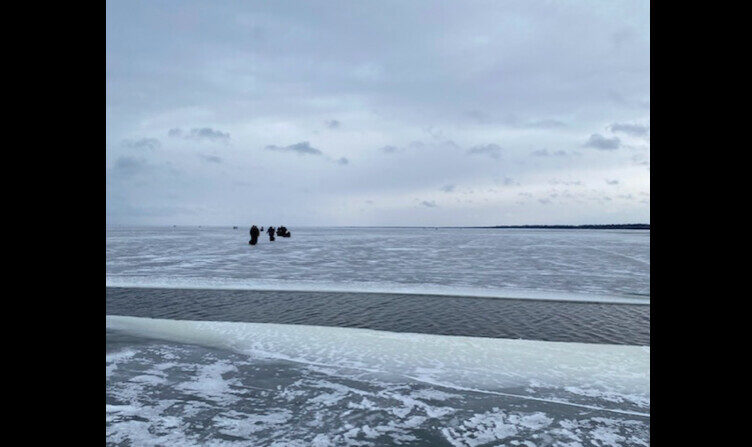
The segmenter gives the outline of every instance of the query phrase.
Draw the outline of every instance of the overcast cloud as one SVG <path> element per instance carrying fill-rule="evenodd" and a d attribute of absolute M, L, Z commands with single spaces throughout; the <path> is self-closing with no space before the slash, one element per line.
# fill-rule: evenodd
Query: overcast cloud
<path fill-rule="evenodd" d="M 650 127 L 649 2 L 632 0 L 608 2 L 486 1 L 291 1 L 255 2 L 131 1 L 107 1 L 106 46 L 106 95 L 107 223 L 112 224 L 147 224 L 244 225 L 277 222 L 289 225 L 463 225 L 649 222 Z"/>

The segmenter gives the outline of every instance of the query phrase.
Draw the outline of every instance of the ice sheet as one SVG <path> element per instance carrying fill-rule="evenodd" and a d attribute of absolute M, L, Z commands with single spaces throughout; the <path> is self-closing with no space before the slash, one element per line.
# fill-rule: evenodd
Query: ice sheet
<path fill-rule="evenodd" d="M 296 230 L 291 239 L 279 238 L 273 243 L 263 240 L 253 248 L 247 244 L 247 231 L 223 228 L 107 228 L 106 283 L 110 286 L 139 287 L 226 288 L 239 289 L 414 293 L 422 294 L 614 302 L 649 303 L 649 231 L 567 230 L 416 229 L 370 229 L 330 228 Z"/>
<path fill-rule="evenodd" d="M 496 445 L 521 446 L 576 445 L 645 446 L 649 440 L 650 417 L 649 382 L 648 350 L 644 348 L 533 342 L 441 336 L 430 337 L 349 329 L 247 324 L 203 323 L 108 317 L 108 345 L 120 350 L 107 354 L 107 440 L 109 444 L 202 446 L 206 445 L 349 446 L 433 445 L 463 446 Z M 479 350 L 493 354 L 492 358 L 484 357 Z"/>
<path fill-rule="evenodd" d="M 280 359 L 314 365 L 344 367 L 369 372 L 390 374 L 412 380 L 460 389 L 495 391 L 522 386 L 586 388 L 593 391 L 649 396 L 650 368 L 650 347 L 482 338 L 387 332 L 364 329 L 252 323 L 170 320 L 119 316 L 106 316 L 108 329 L 177 342 L 192 343 L 235 351 L 255 357 Z"/>

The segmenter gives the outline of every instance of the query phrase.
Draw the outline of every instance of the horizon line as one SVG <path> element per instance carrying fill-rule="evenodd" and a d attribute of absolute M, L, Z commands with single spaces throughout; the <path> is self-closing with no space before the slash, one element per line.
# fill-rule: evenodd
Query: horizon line
<path fill-rule="evenodd" d="M 650 227 L 651 223 L 611 223 L 609 224 L 521 224 L 499 225 L 301 225 L 296 227 L 301 228 L 314 228 L 318 227 L 333 228 L 549 228 L 553 227 L 564 228 L 605 227 Z M 137 227 L 230 227 L 241 226 L 236 224 L 140 224 L 112 224 L 106 223 L 106 226 Z M 242 226 L 249 226 L 249 224 L 243 224 Z"/>

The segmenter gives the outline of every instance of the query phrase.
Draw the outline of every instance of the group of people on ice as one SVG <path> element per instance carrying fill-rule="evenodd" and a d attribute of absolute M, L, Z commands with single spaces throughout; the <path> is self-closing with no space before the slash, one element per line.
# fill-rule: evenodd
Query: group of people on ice
<path fill-rule="evenodd" d="M 275 228 L 270 226 L 266 231 L 269 236 L 270 241 L 275 241 L 275 235 L 282 237 L 290 237 L 291 235 L 290 231 L 284 226 L 279 226 L 275 231 Z M 259 229 L 256 225 L 253 225 L 250 230 L 250 236 L 251 238 L 249 242 L 250 245 L 255 245 L 261 232 L 264 231 L 263 226 Z"/>

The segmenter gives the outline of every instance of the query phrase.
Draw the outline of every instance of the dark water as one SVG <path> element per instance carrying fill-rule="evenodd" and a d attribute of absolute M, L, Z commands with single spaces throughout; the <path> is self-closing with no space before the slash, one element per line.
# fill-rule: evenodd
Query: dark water
<path fill-rule="evenodd" d="M 129 288 L 107 287 L 106 314 L 173 319 L 275 323 L 367 328 L 388 331 L 554 341 L 640 345 L 650 345 L 650 306 L 621 304 L 564 302 L 372 293 L 308 292 L 275 291 Z"/>

